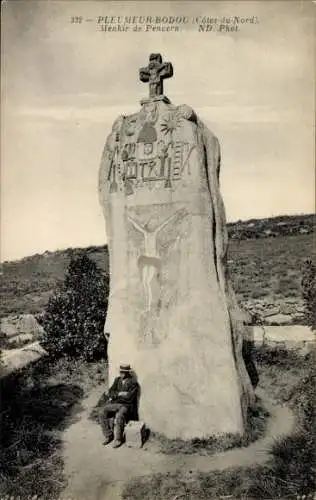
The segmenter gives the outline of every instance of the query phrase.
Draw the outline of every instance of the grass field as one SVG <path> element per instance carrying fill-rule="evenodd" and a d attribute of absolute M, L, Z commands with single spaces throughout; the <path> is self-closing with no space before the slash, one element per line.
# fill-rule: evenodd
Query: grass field
<path fill-rule="evenodd" d="M 315 234 L 308 235 L 278 236 L 273 238 L 231 241 L 228 255 L 229 269 L 235 291 L 241 300 L 253 299 L 268 296 L 272 298 L 285 297 L 301 297 L 300 285 L 302 268 L 305 260 L 309 258 L 316 261 L 316 244 Z"/>

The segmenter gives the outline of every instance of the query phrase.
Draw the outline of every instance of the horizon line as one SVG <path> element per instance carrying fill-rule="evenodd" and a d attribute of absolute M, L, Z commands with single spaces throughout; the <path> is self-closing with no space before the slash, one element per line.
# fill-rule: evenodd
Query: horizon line
<path fill-rule="evenodd" d="M 50 250 L 48 249 L 19 257 L 17 258 L 3 260 L 0 260 L 0 265 L 4 264 L 9 263 L 19 262 L 32 257 L 37 256 L 41 256 L 47 253 L 52 254 L 52 253 L 63 252 L 73 249 L 74 250 L 82 250 L 93 247 L 98 247 L 107 246 L 107 240 L 102 244 L 98 243 L 82 247 L 82 246 L 75 245 L 77 246 L 59 247 Z M 316 216 L 315 212 L 304 212 L 296 214 L 279 214 L 263 217 L 255 217 L 244 219 L 239 219 L 231 221 L 226 221 L 226 225 L 233 225 L 242 222 L 258 221 L 263 220 L 274 219 L 283 217 L 284 218 L 294 218 L 304 216 Z"/>

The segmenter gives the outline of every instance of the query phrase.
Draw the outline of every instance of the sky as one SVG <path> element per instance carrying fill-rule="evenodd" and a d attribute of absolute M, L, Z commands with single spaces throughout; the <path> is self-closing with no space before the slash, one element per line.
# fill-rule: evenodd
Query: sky
<path fill-rule="evenodd" d="M 104 244 L 106 240 L 106 230 L 97 194 L 98 169 L 103 147 L 114 120 L 121 114 L 129 114 L 139 110 L 140 100 L 148 95 L 148 85 L 140 82 L 138 76 L 139 67 L 146 66 L 150 52 L 160 52 L 165 60 L 173 63 L 174 77 L 165 82 L 165 93 L 174 104 L 187 104 L 194 108 L 200 117 L 219 138 L 222 152 L 221 187 L 228 221 L 286 214 L 310 213 L 315 211 L 314 170 L 314 55 L 313 20 L 316 3 L 307 1 L 257 2 L 245 1 L 203 2 L 83 1 L 7 0 L 2 3 L 1 53 L 2 57 L 1 110 L 1 261 L 12 260 L 48 250 Z M 98 29 L 97 16 L 187 16 L 190 21 L 177 32 L 105 32 Z M 223 32 L 200 32 L 191 19 L 196 16 L 258 18 L 258 23 L 238 24 L 239 31 Z M 71 16 L 80 16 L 93 21 L 71 24 Z"/>

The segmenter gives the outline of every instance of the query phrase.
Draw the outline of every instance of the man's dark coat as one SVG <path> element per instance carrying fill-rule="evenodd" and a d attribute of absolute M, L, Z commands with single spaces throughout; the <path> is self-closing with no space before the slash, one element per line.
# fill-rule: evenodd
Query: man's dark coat
<path fill-rule="evenodd" d="M 108 398 L 111 398 L 112 402 L 122 404 L 128 408 L 127 420 L 138 420 L 138 402 L 140 394 L 140 390 L 139 385 L 135 378 L 131 376 L 124 379 L 120 377 L 116 377 L 112 385 L 109 390 L 108 394 Z M 126 392 L 127 396 L 117 395 L 121 392 Z"/>

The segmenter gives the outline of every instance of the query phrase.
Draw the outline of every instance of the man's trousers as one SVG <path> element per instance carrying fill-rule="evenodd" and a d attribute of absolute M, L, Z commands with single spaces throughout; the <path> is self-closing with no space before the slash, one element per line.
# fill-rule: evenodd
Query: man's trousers
<path fill-rule="evenodd" d="M 127 418 L 128 408 L 124 405 L 120 403 L 106 403 L 101 412 L 101 424 L 103 432 L 106 438 L 113 438 L 113 430 L 114 432 L 114 439 L 121 441 L 123 440 L 124 428 Z"/>

